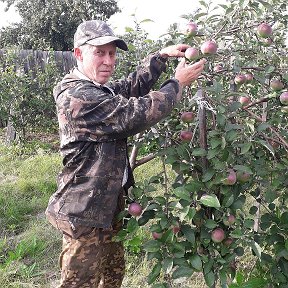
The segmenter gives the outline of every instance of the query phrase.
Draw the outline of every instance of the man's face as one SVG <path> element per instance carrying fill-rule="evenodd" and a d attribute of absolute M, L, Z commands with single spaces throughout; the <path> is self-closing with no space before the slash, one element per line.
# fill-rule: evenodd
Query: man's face
<path fill-rule="evenodd" d="M 116 46 L 114 42 L 103 45 L 90 47 L 92 49 L 86 49 L 81 53 L 82 59 L 82 72 L 90 79 L 99 83 L 100 84 L 104 84 L 108 82 L 114 70 L 116 59 Z"/>

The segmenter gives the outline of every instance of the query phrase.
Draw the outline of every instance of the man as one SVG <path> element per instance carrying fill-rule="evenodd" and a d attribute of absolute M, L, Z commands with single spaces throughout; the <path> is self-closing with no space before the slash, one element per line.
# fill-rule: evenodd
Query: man
<path fill-rule="evenodd" d="M 116 220 L 117 214 L 124 209 L 124 199 L 126 191 L 134 183 L 127 155 L 127 138 L 150 127 L 166 117 L 181 98 L 182 88 L 198 78 L 204 68 L 205 59 L 193 65 L 186 65 L 184 58 L 177 67 L 174 78 L 164 82 L 159 91 L 150 91 L 160 75 L 165 70 L 168 57 L 182 57 L 189 45 L 181 44 L 164 48 L 160 51 L 147 57 L 139 67 L 125 79 L 109 83 L 108 82 L 114 70 L 117 48 L 128 50 L 126 43 L 115 35 L 105 22 L 93 20 L 80 23 L 74 36 L 74 54 L 77 60 L 77 67 L 72 71 L 55 87 L 54 92 L 58 116 L 63 164 L 63 169 L 58 178 L 58 189 L 49 202 L 46 212 L 47 217 L 52 224 L 63 232 L 63 249 L 60 256 L 61 276 L 60 287 L 96 287 L 115 288 L 120 287 L 124 276 L 124 252 L 122 243 L 112 241 L 112 237 L 121 229 L 121 222 Z"/>

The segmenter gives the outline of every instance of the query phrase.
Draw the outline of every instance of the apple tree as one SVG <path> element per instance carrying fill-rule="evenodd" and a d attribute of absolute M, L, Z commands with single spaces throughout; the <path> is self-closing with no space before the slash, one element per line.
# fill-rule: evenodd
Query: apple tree
<path fill-rule="evenodd" d="M 202 272 L 208 288 L 219 284 L 223 287 L 243 287 L 244 278 L 259 287 L 288 287 L 288 159 L 287 154 L 288 148 L 287 113 L 288 109 L 287 25 L 288 18 L 286 1 L 280 0 L 255 1 L 251 0 L 231 1 L 213 8 L 211 4 L 200 0 L 200 7 L 186 15 L 187 27 L 183 30 L 171 29 L 167 43 L 188 43 L 194 48 L 185 54 L 187 63 L 206 57 L 207 61 L 204 73 L 198 80 L 185 90 L 183 100 L 170 117 L 146 133 L 146 137 L 153 138 L 158 144 L 157 153 L 163 164 L 163 172 L 135 185 L 130 196 L 141 205 L 141 212 L 131 217 L 119 237 L 123 239 L 134 237 L 141 228 L 149 229 L 151 237 L 142 245 L 152 266 L 147 282 L 155 287 L 168 287 L 177 278 L 190 277 L 196 272 Z M 248 274 L 241 266 L 241 259 L 250 253 L 255 261 Z M 159 184 L 163 189 L 163 193 L 154 194 Z M 176 64 L 172 61 L 170 68 L 171 74 Z"/>

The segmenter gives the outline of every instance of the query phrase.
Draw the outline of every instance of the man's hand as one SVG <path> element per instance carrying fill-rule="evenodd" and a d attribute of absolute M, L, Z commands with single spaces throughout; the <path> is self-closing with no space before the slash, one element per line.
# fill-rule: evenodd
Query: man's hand
<path fill-rule="evenodd" d="M 172 45 L 164 48 L 159 51 L 160 55 L 165 58 L 170 57 L 184 57 L 185 52 L 190 46 L 186 44 L 178 44 L 176 45 Z"/>
<path fill-rule="evenodd" d="M 179 81 L 180 85 L 184 86 L 188 86 L 200 76 L 204 68 L 205 62 L 206 64 L 206 59 L 202 59 L 199 61 L 191 65 L 187 64 L 186 65 L 185 58 L 182 58 L 176 69 L 175 76 L 175 78 Z"/>

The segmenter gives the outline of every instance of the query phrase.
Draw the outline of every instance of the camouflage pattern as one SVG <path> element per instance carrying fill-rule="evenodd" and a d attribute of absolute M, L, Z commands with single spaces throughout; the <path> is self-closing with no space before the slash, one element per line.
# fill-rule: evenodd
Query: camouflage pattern
<path fill-rule="evenodd" d="M 78 27 L 74 36 L 74 47 L 79 47 L 85 44 L 88 44 L 96 46 L 103 45 L 111 42 L 115 42 L 116 46 L 124 51 L 128 50 L 127 44 L 121 39 L 115 36 L 112 30 L 105 22 L 98 20 L 88 20 L 90 21 L 85 21 L 81 23 Z"/>
<path fill-rule="evenodd" d="M 59 262 L 61 269 L 61 280 L 58 288 L 102 288 L 117 288 L 121 286 L 125 271 L 124 249 L 122 243 L 112 241 L 112 237 L 122 228 L 118 225 L 112 229 L 90 228 L 90 232 L 86 235 L 82 235 L 79 239 L 74 239 L 66 235 L 63 236 L 63 249 L 60 255 Z"/>
<path fill-rule="evenodd" d="M 149 91 L 166 67 L 165 60 L 156 53 L 147 58 L 130 76 L 125 79 L 111 83 L 107 86 L 98 84 L 91 81 L 79 78 L 79 74 L 74 71 L 65 76 L 63 80 L 55 87 L 54 94 L 57 108 L 61 143 L 60 147 L 64 166 L 57 180 L 58 189 L 50 198 L 46 212 L 48 220 L 56 227 L 72 237 L 78 238 L 83 234 L 82 227 L 110 228 L 114 216 L 116 212 L 118 196 L 122 189 L 122 183 L 128 162 L 127 151 L 127 138 L 154 125 L 169 114 L 181 96 L 178 81 L 172 79 L 165 81 L 159 91 Z M 125 187 L 126 189 L 133 184 L 133 177 L 128 164 L 128 179 Z"/>

